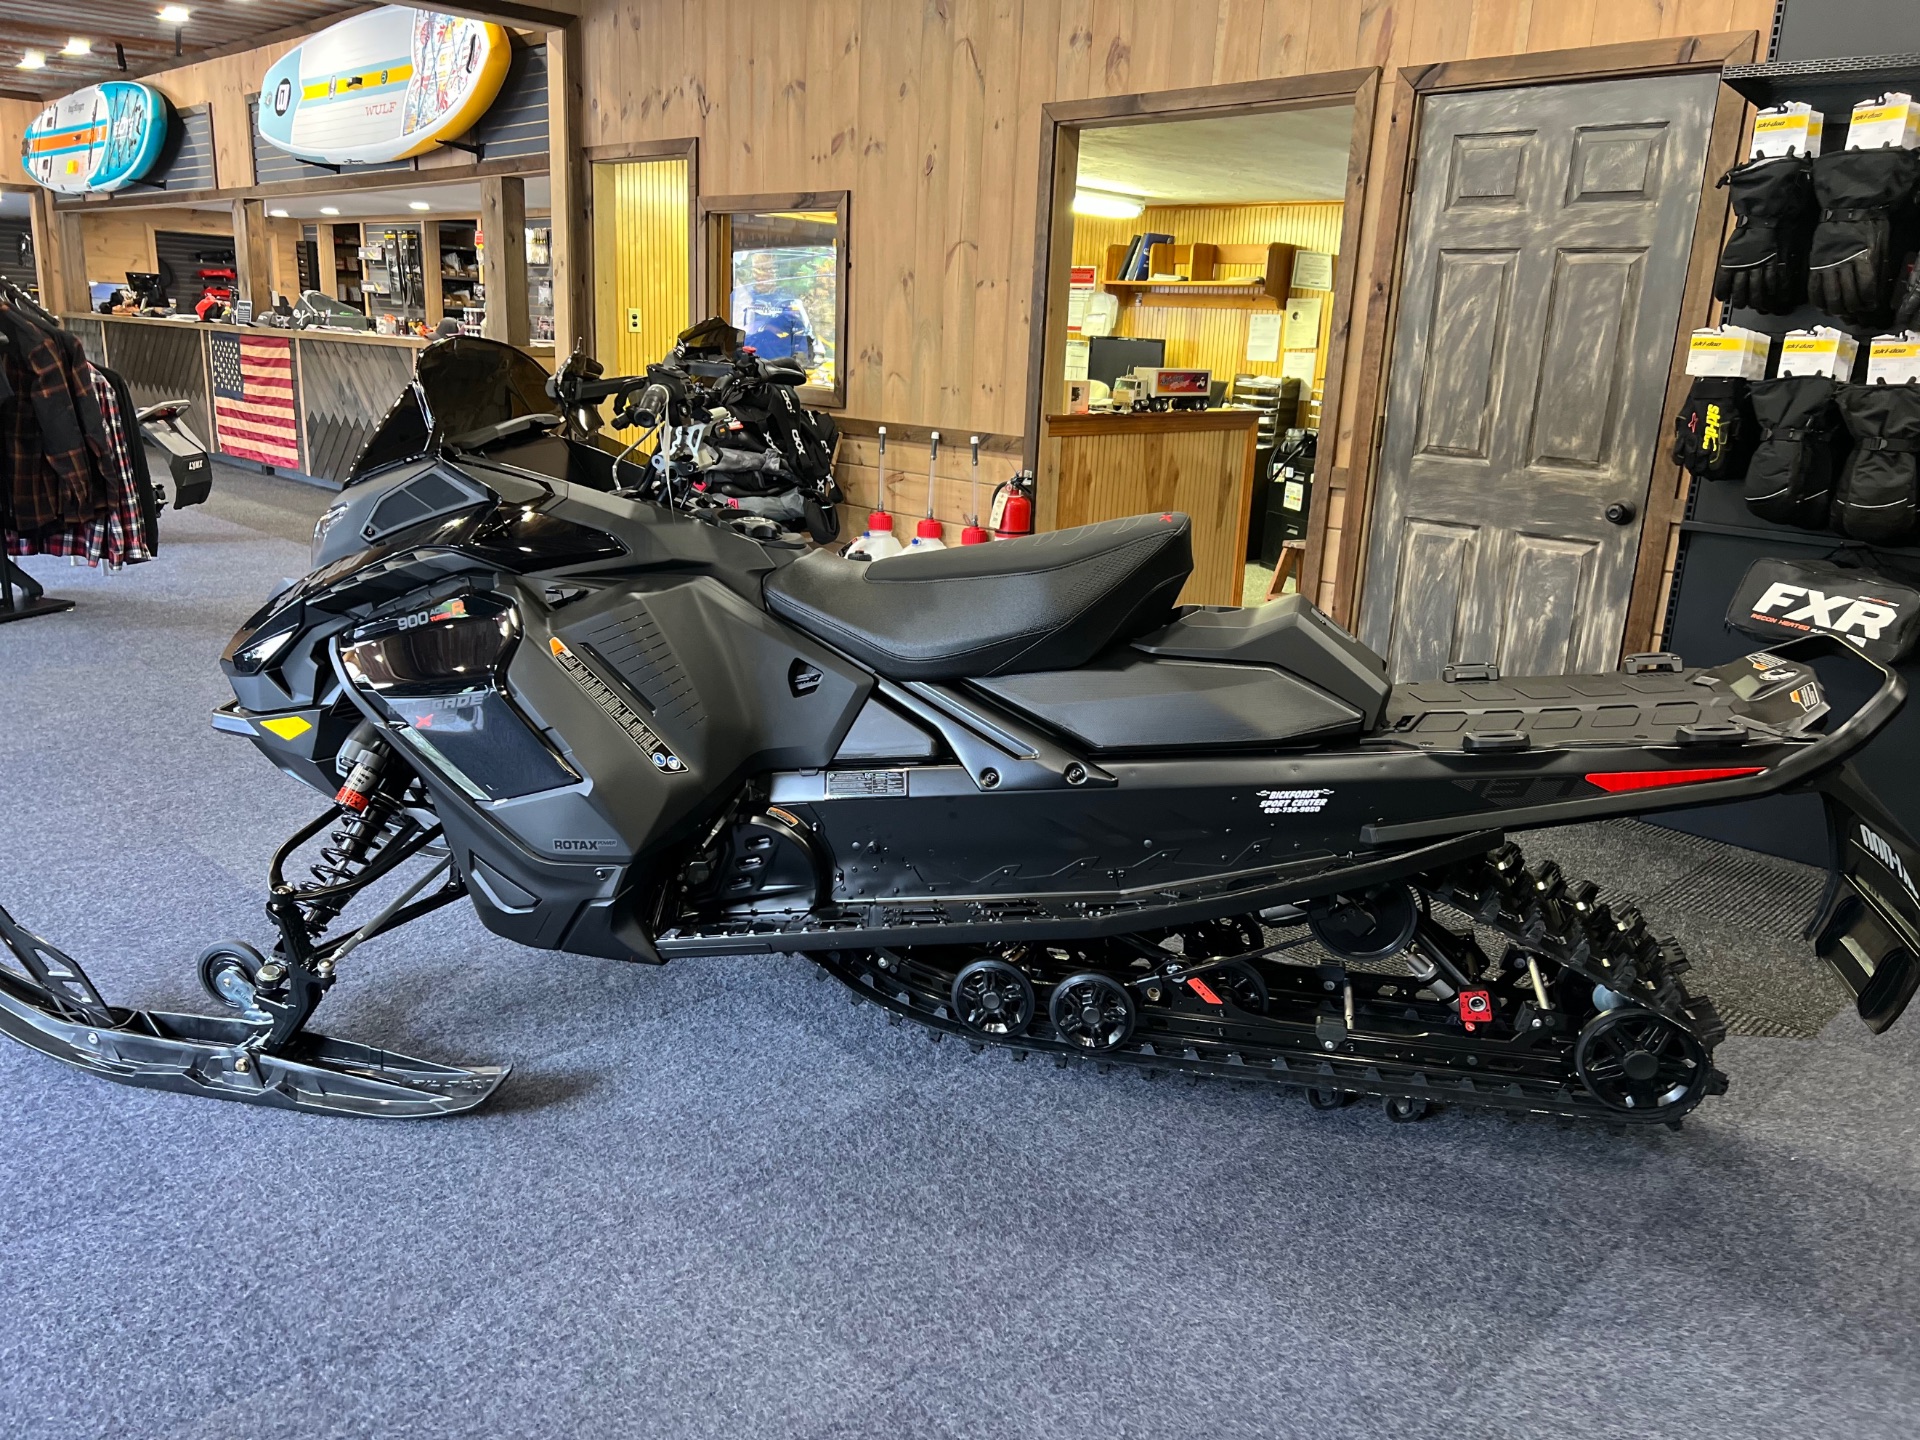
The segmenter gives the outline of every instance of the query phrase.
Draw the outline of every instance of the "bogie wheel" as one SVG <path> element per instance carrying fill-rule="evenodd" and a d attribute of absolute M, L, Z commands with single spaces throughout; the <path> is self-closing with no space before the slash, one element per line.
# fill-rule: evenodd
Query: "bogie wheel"
<path fill-rule="evenodd" d="M 1351 1092 L 1333 1088 L 1315 1088 L 1307 1091 L 1307 1098 L 1311 1107 L 1320 1110 L 1334 1110 L 1353 1104 L 1358 1097 Z"/>
<path fill-rule="evenodd" d="M 1112 1050 L 1124 1044 L 1134 1029 L 1135 1010 L 1131 998 L 1120 984 L 1103 974 L 1084 972 L 1069 976 L 1055 986 L 1049 1005 L 1049 1018 L 1060 1039 L 1079 1048 L 1097 1051 Z"/>
<path fill-rule="evenodd" d="M 1414 1123 L 1428 1118 L 1435 1111 L 1432 1103 L 1424 1099 L 1403 1097 L 1388 1097 L 1384 1103 L 1384 1111 L 1389 1120 L 1396 1123 Z"/>
<path fill-rule="evenodd" d="M 244 942 L 230 941 L 214 945 L 199 955 L 196 966 L 202 987 L 212 999 L 229 1009 L 239 1012 L 247 1019 L 263 1021 L 269 1017 L 258 1005 L 255 992 L 256 978 L 261 967 L 266 963 L 259 951 Z"/>
<path fill-rule="evenodd" d="M 1599 1102 L 1620 1113 L 1670 1112 L 1676 1115 L 1686 1113 L 1705 1093 L 1713 1072 L 1707 1051 L 1696 1037 L 1671 1019 L 1638 1007 L 1621 1007 L 1602 1012 L 1589 1021 L 1580 1034 L 1573 1056 L 1576 1075 Z"/>
<path fill-rule="evenodd" d="M 951 986 L 950 999 L 953 1016 L 976 1033 L 1001 1036 L 1019 1035 L 1027 1029 L 1034 1017 L 1035 999 L 1031 983 L 1023 972 L 1003 959 L 991 958 L 974 961 L 961 970 Z"/>
<path fill-rule="evenodd" d="M 1236 960 L 1206 969 L 1188 982 L 1197 995 L 1199 985 L 1203 985 L 1220 999 L 1249 1014 L 1265 1014 L 1269 1001 L 1268 987 L 1256 968 L 1249 962 Z"/>

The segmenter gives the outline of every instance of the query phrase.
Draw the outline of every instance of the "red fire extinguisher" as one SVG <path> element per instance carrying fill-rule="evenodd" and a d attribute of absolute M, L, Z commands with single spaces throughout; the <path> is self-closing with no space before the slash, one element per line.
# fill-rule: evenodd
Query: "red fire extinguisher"
<path fill-rule="evenodd" d="M 1034 528 L 1035 476 L 1031 470 L 1022 470 L 996 488 L 991 504 L 990 525 L 997 538 L 1003 539 L 1033 534 Z"/>

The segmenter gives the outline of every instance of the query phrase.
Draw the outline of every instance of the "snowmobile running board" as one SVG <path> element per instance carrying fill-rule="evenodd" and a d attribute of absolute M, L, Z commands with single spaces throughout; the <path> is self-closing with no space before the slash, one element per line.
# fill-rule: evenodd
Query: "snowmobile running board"
<path fill-rule="evenodd" d="M 506 1067 L 459 1068 L 420 1060 L 368 1046 L 305 1032 L 280 1054 L 260 1049 L 270 1026 L 241 1019 L 108 1007 L 77 962 L 26 929 L 0 907 L 0 940 L 26 973 L 0 966 L 0 1032 L 50 1057 L 117 1083 L 303 1111 L 360 1117 L 421 1118 L 461 1113 L 483 1104 L 509 1074 Z"/>

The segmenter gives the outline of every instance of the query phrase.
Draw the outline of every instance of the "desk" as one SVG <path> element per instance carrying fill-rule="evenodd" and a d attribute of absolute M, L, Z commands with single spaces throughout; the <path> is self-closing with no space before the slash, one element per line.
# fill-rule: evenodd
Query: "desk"
<path fill-rule="evenodd" d="M 1259 412 L 1246 408 L 1118 414 L 1060 415 L 1046 417 L 1045 441 L 1052 484 L 1051 523 L 1056 529 L 1151 512 L 1180 511 L 1191 516 L 1194 571 L 1180 598 L 1182 604 L 1241 605 L 1245 555 L 1253 492 Z"/>

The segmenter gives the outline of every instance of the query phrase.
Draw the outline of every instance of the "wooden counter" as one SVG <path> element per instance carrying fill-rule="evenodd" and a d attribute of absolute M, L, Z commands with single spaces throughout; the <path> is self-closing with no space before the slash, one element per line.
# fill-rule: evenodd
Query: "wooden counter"
<path fill-rule="evenodd" d="M 422 338 L 324 330 L 301 331 L 87 314 L 62 317 L 93 359 L 121 373 L 140 406 L 183 397 L 193 402 L 186 422 L 199 438 L 227 458 L 336 483 L 344 480 L 360 450 L 412 377 L 417 353 L 430 342 Z M 213 404 L 210 339 L 220 335 L 264 338 L 285 346 L 290 358 L 292 434 L 284 445 L 262 447 L 237 433 L 222 437 Z M 551 348 L 534 357 L 551 368 Z"/>
<path fill-rule="evenodd" d="M 1058 415 L 1046 417 L 1045 443 L 1052 484 L 1051 524 L 1059 528 L 1151 512 L 1180 511 L 1191 517 L 1194 571 L 1179 600 L 1189 604 L 1240 605 L 1252 499 L 1259 413 L 1251 409 L 1118 414 Z"/>

